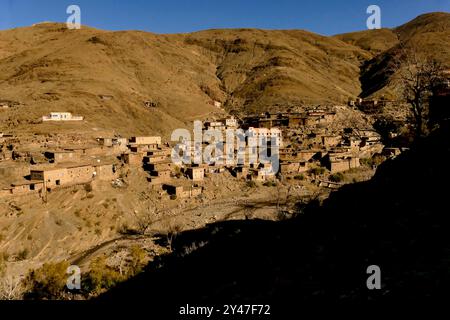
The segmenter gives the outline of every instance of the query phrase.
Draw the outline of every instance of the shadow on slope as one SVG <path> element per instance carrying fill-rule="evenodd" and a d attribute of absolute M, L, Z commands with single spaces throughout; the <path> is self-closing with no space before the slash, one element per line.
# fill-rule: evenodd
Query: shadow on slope
<path fill-rule="evenodd" d="M 174 253 L 150 264 L 145 272 L 101 296 L 99 300 L 141 302 L 159 305 L 163 303 L 176 304 L 217 302 L 226 303 L 283 303 L 294 302 L 296 307 L 307 306 L 306 302 L 386 301 L 411 300 L 444 297 L 450 284 L 450 241 L 448 210 L 445 205 L 448 197 L 448 188 L 442 187 L 440 183 L 449 181 L 450 131 L 447 125 L 419 143 L 408 153 L 382 165 L 371 181 L 347 186 L 334 193 L 322 206 L 313 203 L 299 210 L 298 217 L 280 222 L 256 221 L 229 221 L 212 224 L 203 229 L 183 233 L 176 240 Z M 366 281 L 369 276 L 366 272 L 369 265 L 377 265 L 381 267 L 382 290 L 367 290 Z M 199 249 L 189 254 L 183 254 L 194 242 Z"/>

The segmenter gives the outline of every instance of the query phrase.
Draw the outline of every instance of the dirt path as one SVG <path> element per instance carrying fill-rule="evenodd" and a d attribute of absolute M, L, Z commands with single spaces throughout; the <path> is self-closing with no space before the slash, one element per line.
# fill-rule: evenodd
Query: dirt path
<path fill-rule="evenodd" d="M 171 216 L 163 217 L 155 221 L 152 225 L 154 227 L 166 221 L 174 219 L 179 220 L 188 219 L 191 217 L 195 217 L 200 220 L 196 228 L 200 228 L 208 223 L 215 221 L 228 220 L 242 213 L 243 214 L 250 210 L 253 214 L 258 210 L 276 210 L 276 202 L 267 198 L 250 200 L 243 198 L 236 200 L 222 200 L 215 203 L 209 203 L 191 208 L 185 209 L 175 216 Z M 158 239 L 153 235 L 157 232 L 155 228 L 146 235 L 125 235 L 104 242 L 74 256 L 69 259 L 70 263 L 76 265 L 81 265 L 100 251 L 110 246 L 119 244 L 120 242 L 131 241 L 138 241 L 151 238 L 153 240 Z M 209 218 L 216 217 L 215 220 L 211 221 L 204 216 L 210 214 Z M 196 215 L 191 214 L 196 211 Z"/>

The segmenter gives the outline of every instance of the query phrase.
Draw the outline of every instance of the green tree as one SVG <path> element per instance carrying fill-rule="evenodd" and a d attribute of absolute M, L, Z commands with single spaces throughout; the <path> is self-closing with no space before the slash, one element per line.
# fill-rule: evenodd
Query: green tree
<path fill-rule="evenodd" d="M 32 299 L 48 299 L 52 300 L 61 298 L 65 292 L 66 287 L 67 275 L 66 273 L 69 266 L 68 262 L 63 261 L 58 263 L 45 263 L 41 268 L 30 271 L 23 281 L 23 284 L 25 288 L 25 298 Z"/>
<path fill-rule="evenodd" d="M 90 293 L 98 294 L 105 290 L 109 289 L 126 279 L 118 271 L 111 267 L 107 265 L 106 258 L 104 257 L 100 257 L 93 260 L 90 264 L 90 270 L 84 279 L 83 284 L 83 289 Z"/>

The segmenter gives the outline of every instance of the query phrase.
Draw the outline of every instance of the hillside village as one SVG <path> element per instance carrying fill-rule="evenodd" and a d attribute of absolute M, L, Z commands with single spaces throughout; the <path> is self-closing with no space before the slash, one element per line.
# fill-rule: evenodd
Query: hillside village
<path fill-rule="evenodd" d="M 399 92 L 389 67 L 399 45 L 420 43 L 422 48 L 434 48 L 432 54 L 448 68 L 448 12 L 422 15 L 399 28 L 365 31 L 328 37 L 300 30 L 268 30 L 246 29 L 210 30 L 185 34 L 163 35 L 135 31 L 111 32 L 87 27 L 77 31 L 67 29 L 64 24 L 47 23 L 0 32 L 0 237 L 0 276 L 3 263 L 18 284 L 30 270 L 41 268 L 44 263 L 68 262 L 88 272 L 97 258 L 106 257 L 104 270 L 114 270 L 126 279 L 125 264 L 133 265 L 129 255 L 137 245 L 143 251 L 146 263 L 172 251 L 172 240 L 178 233 L 200 229 L 212 223 L 227 221 L 282 221 L 301 215 L 303 206 L 324 202 L 353 184 L 371 179 L 381 164 L 408 152 L 414 138 L 414 121 L 411 109 Z M 172 141 L 170 133 L 179 128 L 195 134 L 195 121 L 200 119 L 202 136 L 213 130 L 225 137 L 230 132 L 247 132 L 243 162 L 227 162 L 229 154 L 236 160 L 241 150 L 237 143 L 214 142 L 220 152 L 212 163 L 174 161 L 174 154 L 195 156 L 198 149 L 205 150 L 214 143 L 188 139 L 186 148 L 176 149 L 180 141 Z M 433 130 L 433 119 L 449 119 L 450 73 L 447 69 L 446 77 L 430 98 L 429 127 Z M 252 137 L 268 141 L 265 151 L 277 160 L 277 168 L 261 159 L 248 141 Z M 200 242 L 185 250 L 190 252 L 205 244 Z"/>
<path fill-rule="evenodd" d="M 120 184 L 120 175 L 125 166 L 137 170 L 144 170 L 148 175 L 148 184 L 173 199 L 194 197 L 202 193 L 203 189 L 201 183 L 206 176 L 228 172 L 239 179 L 264 183 L 269 181 L 302 179 L 309 178 L 320 186 L 339 187 L 341 181 L 336 178 L 332 182 L 329 177 L 361 166 L 361 160 L 370 159 L 375 155 L 384 155 L 388 157 L 399 154 L 402 150 L 384 149 L 380 134 L 371 128 L 333 128 L 332 124 L 336 123 L 336 108 L 324 107 L 312 107 L 303 112 L 267 113 L 245 117 L 239 120 L 233 117 L 204 122 L 204 130 L 211 128 L 226 131 L 240 128 L 248 130 L 256 136 L 276 136 L 282 138 L 279 149 L 280 171 L 268 174 L 260 162 L 248 163 L 248 151 L 244 163 L 232 166 L 225 164 L 205 164 L 197 165 L 175 164 L 171 159 L 173 141 L 163 141 L 159 136 L 117 137 L 100 137 L 93 141 L 71 141 L 67 138 L 60 141 L 45 140 L 35 137 L 25 142 L 7 134 L 1 134 L 1 151 L 0 156 L 2 172 L 7 172 L 10 178 L 2 178 L 1 197 L 12 197 L 27 194 L 35 194 L 45 200 L 47 194 L 61 188 L 90 183 L 96 180 L 107 181 Z M 54 113 L 43 117 L 43 121 L 58 121 L 62 127 L 66 121 L 83 121 L 83 116 L 73 116 L 69 113 Z M 237 143 L 231 146 L 233 154 L 237 154 Z M 221 148 L 231 148 L 225 144 Z"/>

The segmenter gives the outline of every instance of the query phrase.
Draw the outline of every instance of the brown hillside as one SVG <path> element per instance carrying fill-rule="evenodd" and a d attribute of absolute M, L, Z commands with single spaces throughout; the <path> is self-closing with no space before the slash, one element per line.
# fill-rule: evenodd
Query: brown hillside
<path fill-rule="evenodd" d="M 407 47 L 414 47 L 420 53 L 426 56 L 433 57 L 449 68 L 450 68 L 450 13 L 432 13 L 420 16 L 408 23 L 393 30 L 394 33 L 398 35 L 401 45 Z M 400 47 L 400 42 L 388 50 L 378 55 L 373 59 L 367 62 L 362 68 L 361 79 L 363 91 L 361 95 L 364 97 L 369 96 L 383 96 L 396 98 L 396 92 L 392 85 L 388 85 L 391 74 L 389 68 L 396 51 Z"/>
<path fill-rule="evenodd" d="M 32 27 L 0 32 L 1 51 L 0 70 L 0 99 L 19 101 L 21 105 L 0 114 L 3 126 L 20 128 L 25 127 L 50 111 L 68 111 L 85 116 L 87 120 L 81 126 L 85 130 L 116 129 L 119 133 L 128 134 L 149 132 L 167 133 L 169 128 L 179 127 L 200 116 L 221 111 L 209 104 L 212 99 L 201 90 L 200 85 L 218 86 L 219 81 L 215 76 L 215 66 L 193 47 L 187 47 L 172 38 L 134 31 L 118 32 L 108 32 L 87 28 L 79 30 L 69 30 L 59 24 L 42 24 Z M 145 100 L 152 100 L 158 104 L 157 110 L 148 110 L 144 105 Z M 37 124 L 33 129 L 39 131 L 48 130 Z M 101 95 L 114 96 L 109 100 L 101 99 Z M 78 130 L 80 125 L 73 129 Z"/>
<path fill-rule="evenodd" d="M 338 35 L 334 37 L 338 39 L 350 44 L 354 45 L 375 55 L 383 52 L 391 48 L 399 43 L 398 36 L 393 30 L 389 29 L 376 29 L 374 30 L 369 30 L 357 32 Z"/>
<path fill-rule="evenodd" d="M 227 105 L 230 109 L 243 109 L 249 111 L 262 111 L 277 105 L 283 106 L 296 105 L 304 103 L 333 103 L 346 101 L 349 96 L 355 96 L 359 94 L 360 88 L 358 80 L 360 62 L 370 57 L 368 53 L 354 46 L 350 46 L 336 39 L 325 37 L 308 32 L 298 30 L 272 31 L 239 29 L 237 30 L 210 30 L 189 35 L 185 38 L 185 43 L 203 48 L 205 54 L 209 55 L 217 66 L 217 77 L 222 80 L 224 90 L 229 97 Z"/>
<path fill-rule="evenodd" d="M 397 33 L 404 42 L 415 43 L 444 62 L 450 62 L 450 15 L 446 13 L 435 13 L 421 16 L 394 30 L 384 29 L 326 37 L 300 30 L 273 31 L 248 29 L 210 30 L 190 34 L 160 35 L 137 31 L 110 32 L 84 27 L 80 30 L 67 30 L 64 24 L 47 23 L 0 32 L 0 99 L 20 102 L 18 106 L 0 111 L 0 131 L 30 131 L 34 133 L 60 131 L 86 132 L 96 136 L 102 132 L 117 133 L 128 135 L 143 133 L 159 133 L 167 136 L 173 128 L 189 125 L 192 120 L 206 118 L 224 112 L 221 108 L 212 106 L 214 101 L 222 102 L 227 111 L 248 112 L 271 110 L 304 104 L 329 103 L 345 103 L 349 97 L 376 95 L 390 90 L 384 86 L 388 77 L 386 70 L 391 48 L 397 45 Z M 60 126 L 37 123 L 39 118 L 51 111 L 68 111 L 86 118 L 84 123 Z M 158 107 L 150 109 L 143 104 L 149 99 Z"/>

